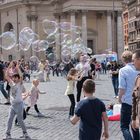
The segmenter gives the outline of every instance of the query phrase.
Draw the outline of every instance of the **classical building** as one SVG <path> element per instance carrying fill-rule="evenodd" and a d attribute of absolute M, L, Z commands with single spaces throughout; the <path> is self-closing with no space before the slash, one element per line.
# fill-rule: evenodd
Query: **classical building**
<path fill-rule="evenodd" d="M 138 2 L 136 8 L 136 16 L 137 20 L 136 24 L 137 38 L 137 45 L 139 49 L 140 47 L 140 0 L 138 0 Z"/>
<path fill-rule="evenodd" d="M 129 44 L 128 42 L 129 46 L 129 50 L 133 51 L 138 48 L 140 48 L 140 0 L 129 0 L 128 4 L 129 16 L 129 21 L 128 19 L 129 25 Z"/>
<path fill-rule="evenodd" d="M 129 50 L 128 45 L 129 34 L 128 33 L 128 16 L 129 18 L 128 11 L 128 7 L 127 3 L 124 3 L 123 10 L 123 16 L 122 14 L 123 20 L 123 27 L 124 41 L 124 50 Z"/>
<path fill-rule="evenodd" d="M 94 54 L 103 53 L 107 50 L 111 50 L 116 52 L 120 55 L 124 48 L 123 39 L 122 12 L 122 0 L 65 0 L 1 0 L 0 7 L 0 31 L 1 33 L 9 30 L 14 29 L 16 33 L 18 40 L 19 32 L 25 27 L 30 27 L 39 35 L 41 39 L 45 39 L 46 35 L 43 30 L 42 23 L 43 19 L 48 19 L 53 20 L 57 22 L 70 22 L 74 25 L 81 26 L 82 28 L 82 37 L 86 46 L 91 48 Z M 24 52 L 16 52 L 13 50 L 6 51 L 1 49 L 0 57 L 6 60 L 11 59 L 18 59 L 22 57 L 28 60 L 31 55 L 37 55 L 31 50 Z M 56 44 L 57 58 L 61 57 L 60 56 L 61 47 Z M 45 58 L 45 52 L 43 53 L 36 54 L 40 57 Z"/>

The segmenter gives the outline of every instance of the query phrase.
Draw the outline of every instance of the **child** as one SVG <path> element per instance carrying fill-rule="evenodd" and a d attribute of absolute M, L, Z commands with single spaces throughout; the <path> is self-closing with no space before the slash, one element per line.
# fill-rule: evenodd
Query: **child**
<path fill-rule="evenodd" d="M 28 102 L 28 106 L 26 110 L 26 114 L 28 115 L 28 112 L 31 107 L 34 106 L 34 108 L 38 115 L 38 117 L 43 117 L 43 115 L 39 112 L 37 104 L 37 99 L 38 101 L 40 91 L 39 91 L 38 87 L 39 83 L 39 80 L 35 79 L 34 79 L 32 83 L 33 87 L 32 85 L 31 92 L 29 93 Z"/>
<path fill-rule="evenodd" d="M 75 111 L 75 116 L 70 119 L 72 124 L 75 125 L 80 119 L 79 137 L 80 140 L 100 140 L 102 131 L 102 120 L 103 118 L 104 126 L 104 131 L 103 136 L 106 138 L 104 139 L 108 138 L 108 121 L 106 113 L 106 111 L 104 103 L 97 98 L 93 96 L 93 94 L 95 91 L 95 84 L 91 79 L 87 79 L 83 84 L 83 90 L 85 98 L 79 102 Z"/>
<path fill-rule="evenodd" d="M 66 94 L 69 98 L 71 103 L 69 114 L 69 118 L 70 117 L 74 115 L 75 101 L 74 95 L 73 92 L 74 92 L 75 80 L 78 80 L 78 74 L 76 69 L 73 68 L 72 67 L 68 73 L 67 78 L 68 83 L 67 84 L 67 88 L 65 92 L 65 96 Z"/>
<path fill-rule="evenodd" d="M 22 138 L 31 138 L 28 135 L 25 124 L 24 125 L 23 118 L 23 104 L 22 93 L 25 92 L 25 88 L 21 81 L 21 78 L 19 74 L 14 74 L 12 77 L 12 79 L 8 77 L 7 76 L 7 81 L 8 81 L 11 88 L 10 90 L 11 94 L 10 92 L 11 100 L 11 105 L 9 114 L 7 127 L 6 134 L 6 139 L 10 139 L 11 137 L 11 129 L 14 117 L 15 117 L 16 114 L 17 116 L 17 118 L 20 125 L 23 131 L 23 135 Z"/>

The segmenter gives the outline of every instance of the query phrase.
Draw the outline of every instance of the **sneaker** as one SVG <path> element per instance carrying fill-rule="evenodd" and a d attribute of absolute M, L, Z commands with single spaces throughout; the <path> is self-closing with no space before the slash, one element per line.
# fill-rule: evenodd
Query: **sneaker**
<path fill-rule="evenodd" d="M 120 97 L 116 96 L 117 99 Z"/>
<path fill-rule="evenodd" d="M 27 111 L 26 114 L 26 115 L 30 115 Z"/>
<path fill-rule="evenodd" d="M 7 103 L 3 103 L 6 105 L 10 105 L 10 102 L 5 102 Z"/>
<path fill-rule="evenodd" d="M 39 112 L 38 115 L 38 117 L 44 117 L 44 115 L 43 114 Z"/>
<path fill-rule="evenodd" d="M 11 139 L 11 134 L 6 134 L 5 138 L 3 138 L 3 140 L 7 140 Z"/>
<path fill-rule="evenodd" d="M 23 136 L 19 137 L 22 138 L 27 139 L 31 139 L 29 135 L 27 134 L 29 133 L 24 133 Z"/>
<path fill-rule="evenodd" d="M 15 126 L 20 126 L 19 123 L 15 123 Z"/>

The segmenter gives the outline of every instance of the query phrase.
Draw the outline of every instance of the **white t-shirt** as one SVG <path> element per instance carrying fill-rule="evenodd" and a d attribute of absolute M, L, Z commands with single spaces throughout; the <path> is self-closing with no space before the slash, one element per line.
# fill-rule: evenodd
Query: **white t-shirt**
<path fill-rule="evenodd" d="M 23 94 L 25 92 L 25 88 L 23 84 L 19 83 L 15 84 L 17 83 L 11 82 L 10 85 L 11 89 L 10 90 L 11 94 L 10 92 L 11 105 L 12 104 L 23 102 L 22 96 L 22 92 Z"/>
<path fill-rule="evenodd" d="M 74 87 L 75 83 L 74 85 L 75 81 L 73 80 L 71 80 L 67 82 L 67 87 L 65 93 L 65 95 L 69 95 L 74 94 Z"/>
<path fill-rule="evenodd" d="M 88 62 L 84 63 L 84 64 L 80 62 L 81 63 L 77 64 L 75 68 L 77 69 L 75 70 L 82 71 L 83 78 L 84 77 L 88 77 L 89 76 L 89 72 L 91 69 L 90 64 Z"/>

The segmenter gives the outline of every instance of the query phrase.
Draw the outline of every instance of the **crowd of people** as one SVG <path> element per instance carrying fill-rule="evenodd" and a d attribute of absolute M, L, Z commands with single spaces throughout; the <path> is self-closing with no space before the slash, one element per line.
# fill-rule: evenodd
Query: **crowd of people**
<path fill-rule="evenodd" d="M 100 74 L 109 74 L 112 80 L 112 84 L 114 89 L 114 97 L 122 104 L 121 111 L 121 117 L 120 126 L 125 140 L 139 140 L 140 136 L 139 131 L 139 124 L 137 127 L 137 121 L 135 120 L 140 120 L 140 77 L 139 73 L 140 67 L 140 50 L 136 50 L 135 54 L 129 51 L 125 51 L 122 55 L 122 61 L 125 65 L 119 65 L 116 61 L 108 62 L 104 59 L 102 62 L 98 62 L 95 58 L 89 58 L 86 54 L 81 54 L 78 60 L 72 61 L 68 64 L 64 64 L 63 62 L 56 62 L 55 65 L 50 65 L 48 60 L 42 60 L 38 63 L 30 62 L 26 62 L 22 59 L 17 61 L 6 62 L 0 61 L 0 90 L 5 98 L 6 100 L 5 105 L 11 105 L 9 114 L 8 119 L 6 133 L 6 139 L 11 139 L 11 131 L 12 125 L 15 115 L 17 116 L 15 120 L 15 125 L 20 125 L 22 129 L 23 133 L 23 138 L 30 138 L 27 132 L 26 127 L 23 120 L 26 119 L 26 115 L 28 115 L 29 110 L 33 106 L 39 117 L 43 116 L 39 110 L 37 104 L 38 97 L 40 92 L 38 88 L 39 82 L 45 82 L 50 81 L 50 74 L 60 76 L 65 76 L 67 80 L 67 85 L 66 89 L 65 94 L 69 99 L 71 103 L 69 111 L 69 118 L 72 124 L 76 124 L 80 119 L 79 134 L 79 140 L 100 140 L 102 132 L 102 120 L 104 123 L 104 129 L 103 136 L 106 140 L 109 136 L 108 129 L 108 121 L 105 104 L 101 100 L 94 96 L 95 88 L 95 79 L 100 79 Z M 26 91 L 23 81 L 28 82 L 31 80 L 31 75 L 35 73 L 36 71 L 36 77 L 32 81 L 32 86 L 30 91 Z M 25 109 L 24 103 L 24 99 L 28 99 L 28 105 Z M 132 119 L 132 129 L 133 135 L 132 137 L 129 128 Z M 76 100 L 75 97 L 74 92 L 75 84 L 77 89 Z M 82 90 L 84 94 L 84 100 L 81 100 L 81 94 Z M 6 89 L 3 87 L 6 82 Z"/>

